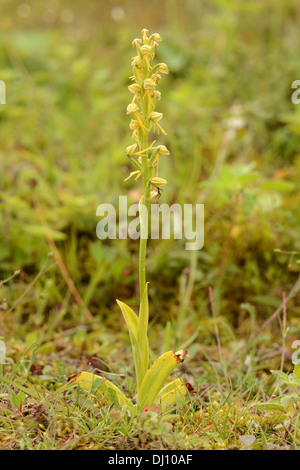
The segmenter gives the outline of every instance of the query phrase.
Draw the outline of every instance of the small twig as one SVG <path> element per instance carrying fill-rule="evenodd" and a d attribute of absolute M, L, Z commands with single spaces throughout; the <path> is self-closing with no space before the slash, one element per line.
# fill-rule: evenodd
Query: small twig
<path fill-rule="evenodd" d="M 283 302 L 281 304 L 274 312 L 260 327 L 260 328 L 251 334 L 247 343 L 246 343 L 242 346 L 241 347 L 239 351 L 240 353 L 250 345 L 255 338 L 275 319 L 279 316 L 281 312 L 284 307 Z M 285 305 L 287 305 L 290 300 L 297 294 L 300 289 L 300 276 L 299 278 L 294 285 L 288 295 L 285 299 Z"/>
<path fill-rule="evenodd" d="M 271 351 L 262 356 L 257 358 L 257 363 L 259 363 L 273 358 L 276 357 L 280 356 L 282 354 L 280 350 L 276 351 L 275 349 L 275 351 Z"/>
<path fill-rule="evenodd" d="M 280 370 L 283 371 L 284 362 L 285 358 L 285 348 L 286 330 L 287 311 L 286 306 L 286 298 L 285 293 L 284 291 L 282 295 L 283 297 L 283 304 L 282 302 L 283 308 L 283 318 L 282 333 L 283 339 L 282 348 L 281 363 Z"/>
<path fill-rule="evenodd" d="M 218 348 L 220 360 L 221 361 L 223 360 L 223 356 L 221 344 L 218 327 L 215 312 L 213 296 L 213 292 L 212 287 L 209 287 L 209 296 L 211 308 L 212 315 L 214 320 L 215 330 L 216 337 Z"/>
<path fill-rule="evenodd" d="M 17 305 L 19 305 L 23 299 L 40 277 L 55 266 L 55 264 L 53 264 L 49 266 L 47 266 L 48 262 L 48 259 L 47 259 L 40 271 L 33 280 L 27 287 L 17 300 L 14 303 L 5 313 L 4 316 L 5 316 L 15 309 Z"/>
<path fill-rule="evenodd" d="M 221 365 L 222 365 L 225 378 L 227 386 L 229 391 L 232 389 L 230 380 L 228 376 L 227 365 L 224 359 L 221 343 L 219 332 L 216 315 L 215 312 L 213 295 L 213 291 L 212 287 L 209 286 L 209 299 L 211 307 L 211 310 L 214 321 L 215 331 L 218 349 L 220 361 Z"/>
<path fill-rule="evenodd" d="M 20 274 L 21 271 L 20 270 L 16 270 L 13 274 L 13 275 L 6 279 L 5 280 L 1 280 L 0 282 L 0 286 L 1 286 L 6 283 L 13 279 L 15 277 Z"/>
<path fill-rule="evenodd" d="M 274 311 L 274 312 L 260 327 L 256 332 L 252 333 L 252 334 L 249 339 L 249 344 L 252 340 L 253 342 L 254 337 L 259 335 L 263 329 L 265 329 L 273 320 L 279 316 L 284 306 L 282 301 L 281 305 Z M 297 294 L 300 289 L 300 278 L 299 278 L 289 293 L 285 300 L 285 305 Z"/>
<path fill-rule="evenodd" d="M 183 325 L 183 321 L 185 317 L 186 312 L 190 304 L 192 294 L 194 286 L 195 281 L 195 277 L 197 265 L 197 251 L 195 250 L 191 252 L 190 265 L 188 276 L 188 280 L 183 293 L 178 312 L 177 317 L 177 326 L 178 338 L 182 333 Z"/>

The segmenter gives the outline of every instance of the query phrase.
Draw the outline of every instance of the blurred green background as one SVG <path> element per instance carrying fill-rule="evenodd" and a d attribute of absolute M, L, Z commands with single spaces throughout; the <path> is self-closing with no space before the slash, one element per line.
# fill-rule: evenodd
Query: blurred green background
<path fill-rule="evenodd" d="M 133 143 L 125 108 L 132 98 L 128 90 L 131 58 L 136 54 L 130 42 L 145 28 L 162 36 L 156 60 L 167 63 L 170 73 L 161 80 L 162 99 L 157 110 L 164 113 L 163 126 L 168 134 L 159 140 L 170 148 L 171 156 L 161 160 L 160 176 L 169 180 L 159 202 L 205 203 L 205 245 L 200 252 L 186 252 L 183 240 L 162 240 L 149 242 L 148 280 L 150 284 L 151 319 L 154 325 L 172 324 L 180 344 L 196 332 L 201 342 L 209 341 L 214 332 L 208 297 L 208 287 L 213 286 L 216 312 L 220 320 L 221 333 L 231 339 L 232 329 L 245 338 L 255 321 L 263 322 L 282 301 L 282 291 L 289 292 L 299 276 L 299 250 L 300 107 L 291 103 L 292 82 L 300 77 L 300 5 L 298 0 L 213 0 L 107 1 L 78 0 L 18 1 L 0 0 L 0 79 L 6 83 L 6 104 L 0 107 L 0 234 L 0 279 L 6 279 L 19 269 L 21 273 L 0 287 L 1 336 L 21 336 L 31 331 L 53 331 L 84 323 L 87 319 L 82 308 L 71 293 L 61 269 L 47 254 L 52 251 L 46 236 L 45 222 L 70 278 L 97 323 L 116 330 L 124 327 L 115 299 L 119 298 L 137 308 L 138 242 L 130 240 L 101 241 L 96 238 L 96 207 L 102 203 L 117 203 L 119 195 L 128 195 L 133 203 L 138 199 L 139 182 L 124 182 L 130 169 L 124 148 Z M 291 335 L 299 336 L 299 305 L 295 299 L 289 306 L 288 318 Z M 279 322 L 272 325 L 278 332 Z"/>

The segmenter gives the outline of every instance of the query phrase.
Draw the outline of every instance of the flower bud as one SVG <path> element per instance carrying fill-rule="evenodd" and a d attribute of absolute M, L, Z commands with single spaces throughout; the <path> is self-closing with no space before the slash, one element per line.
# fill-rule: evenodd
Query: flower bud
<path fill-rule="evenodd" d="M 128 89 L 131 93 L 135 94 L 138 94 L 140 92 L 141 88 L 139 84 L 135 83 L 133 84 L 129 86 L 128 85 Z"/>
<path fill-rule="evenodd" d="M 149 32 L 148 30 L 144 28 L 145 29 L 142 29 L 143 39 L 145 42 L 148 38 L 148 32 Z"/>
<path fill-rule="evenodd" d="M 133 47 L 139 47 L 142 43 L 141 39 L 137 38 L 133 40 L 132 43 Z"/>
<path fill-rule="evenodd" d="M 136 103 L 132 103 L 128 105 L 127 108 L 127 114 L 130 114 L 135 112 L 138 111 L 139 108 L 137 104 Z"/>
<path fill-rule="evenodd" d="M 137 121 L 133 119 L 130 122 L 129 127 L 132 131 L 133 130 L 139 129 L 139 125 Z"/>
<path fill-rule="evenodd" d="M 145 90 L 147 89 L 154 90 L 156 86 L 156 84 L 154 80 L 150 78 L 144 80 L 143 85 Z"/>
<path fill-rule="evenodd" d="M 132 157 L 133 156 L 137 146 L 136 142 L 135 144 L 131 145 L 126 148 L 126 154 L 130 157 Z"/>
<path fill-rule="evenodd" d="M 148 45 L 145 45 L 141 46 L 140 52 L 144 55 L 148 54 L 152 52 L 152 46 Z"/>
<path fill-rule="evenodd" d="M 151 112 L 149 115 L 149 119 L 154 122 L 158 122 L 162 119 L 163 115 L 162 113 L 156 112 Z"/>
<path fill-rule="evenodd" d="M 141 68 L 142 65 L 141 60 L 139 56 L 136 56 L 132 58 L 132 60 L 131 65 L 136 67 Z"/>
<path fill-rule="evenodd" d="M 162 39 L 161 36 L 157 33 L 155 33 L 151 35 L 149 39 L 153 41 L 159 42 L 163 40 Z"/>
<path fill-rule="evenodd" d="M 150 179 L 150 182 L 153 186 L 158 187 L 162 186 L 168 183 L 167 182 L 165 179 L 158 177 L 154 177 Z"/>
<path fill-rule="evenodd" d="M 158 66 L 158 70 L 159 72 L 164 74 L 168 74 L 169 72 L 167 65 L 164 63 L 160 63 Z"/>
<path fill-rule="evenodd" d="M 170 152 L 167 148 L 167 147 L 163 145 L 159 145 L 158 147 L 158 151 L 160 155 L 169 155 L 170 153 Z"/>
<path fill-rule="evenodd" d="M 152 97 L 158 101 L 161 99 L 161 92 L 157 90 L 155 90 L 153 91 L 153 95 Z"/>

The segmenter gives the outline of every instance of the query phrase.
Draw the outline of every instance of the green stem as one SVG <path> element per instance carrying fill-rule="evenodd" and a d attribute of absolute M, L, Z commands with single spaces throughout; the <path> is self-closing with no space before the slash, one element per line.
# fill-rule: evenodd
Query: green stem
<path fill-rule="evenodd" d="M 149 230 L 148 224 L 151 207 L 150 194 L 151 190 L 149 182 L 150 178 L 150 168 L 147 154 L 142 158 L 143 172 L 143 196 L 140 203 L 144 205 L 144 208 L 141 208 L 140 213 L 140 236 L 139 259 L 139 276 L 140 298 L 141 303 L 146 283 L 146 259 L 147 241 Z M 142 149 L 147 147 L 148 134 L 145 133 L 143 137 Z"/>
<path fill-rule="evenodd" d="M 151 186 L 149 182 L 150 178 L 150 168 L 148 156 L 148 152 L 142 157 L 143 177 L 143 195 L 139 204 L 144 204 L 144 208 L 140 208 L 140 236 L 139 259 L 139 277 L 140 299 L 140 304 L 142 301 L 143 295 L 146 284 L 146 260 L 147 242 L 149 230 L 149 224 L 151 205 L 150 195 L 151 193 Z M 142 100 L 143 108 L 144 124 L 147 119 L 148 111 L 148 96 L 144 89 L 142 92 Z M 141 139 L 141 150 L 148 148 L 148 140 L 149 132 L 143 129 Z M 143 67 L 143 81 L 147 76 L 147 66 L 146 63 Z"/>

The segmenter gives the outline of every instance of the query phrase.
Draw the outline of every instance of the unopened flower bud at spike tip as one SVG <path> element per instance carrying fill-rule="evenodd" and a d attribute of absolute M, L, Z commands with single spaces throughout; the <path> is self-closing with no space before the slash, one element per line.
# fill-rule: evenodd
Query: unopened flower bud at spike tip
<path fill-rule="evenodd" d="M 144 28 L 143 30 L 142 28 L 143 39 L 146 40 L 148 39 L 148 35 L 149 31 L 148 30 Z"/>
<path fill-rule="evenodd" d="M 153 33 L 150 37 L 149 39 L 157 42 L 161 42 L 162 40 L 161 36 L 157 33 Z"/>

